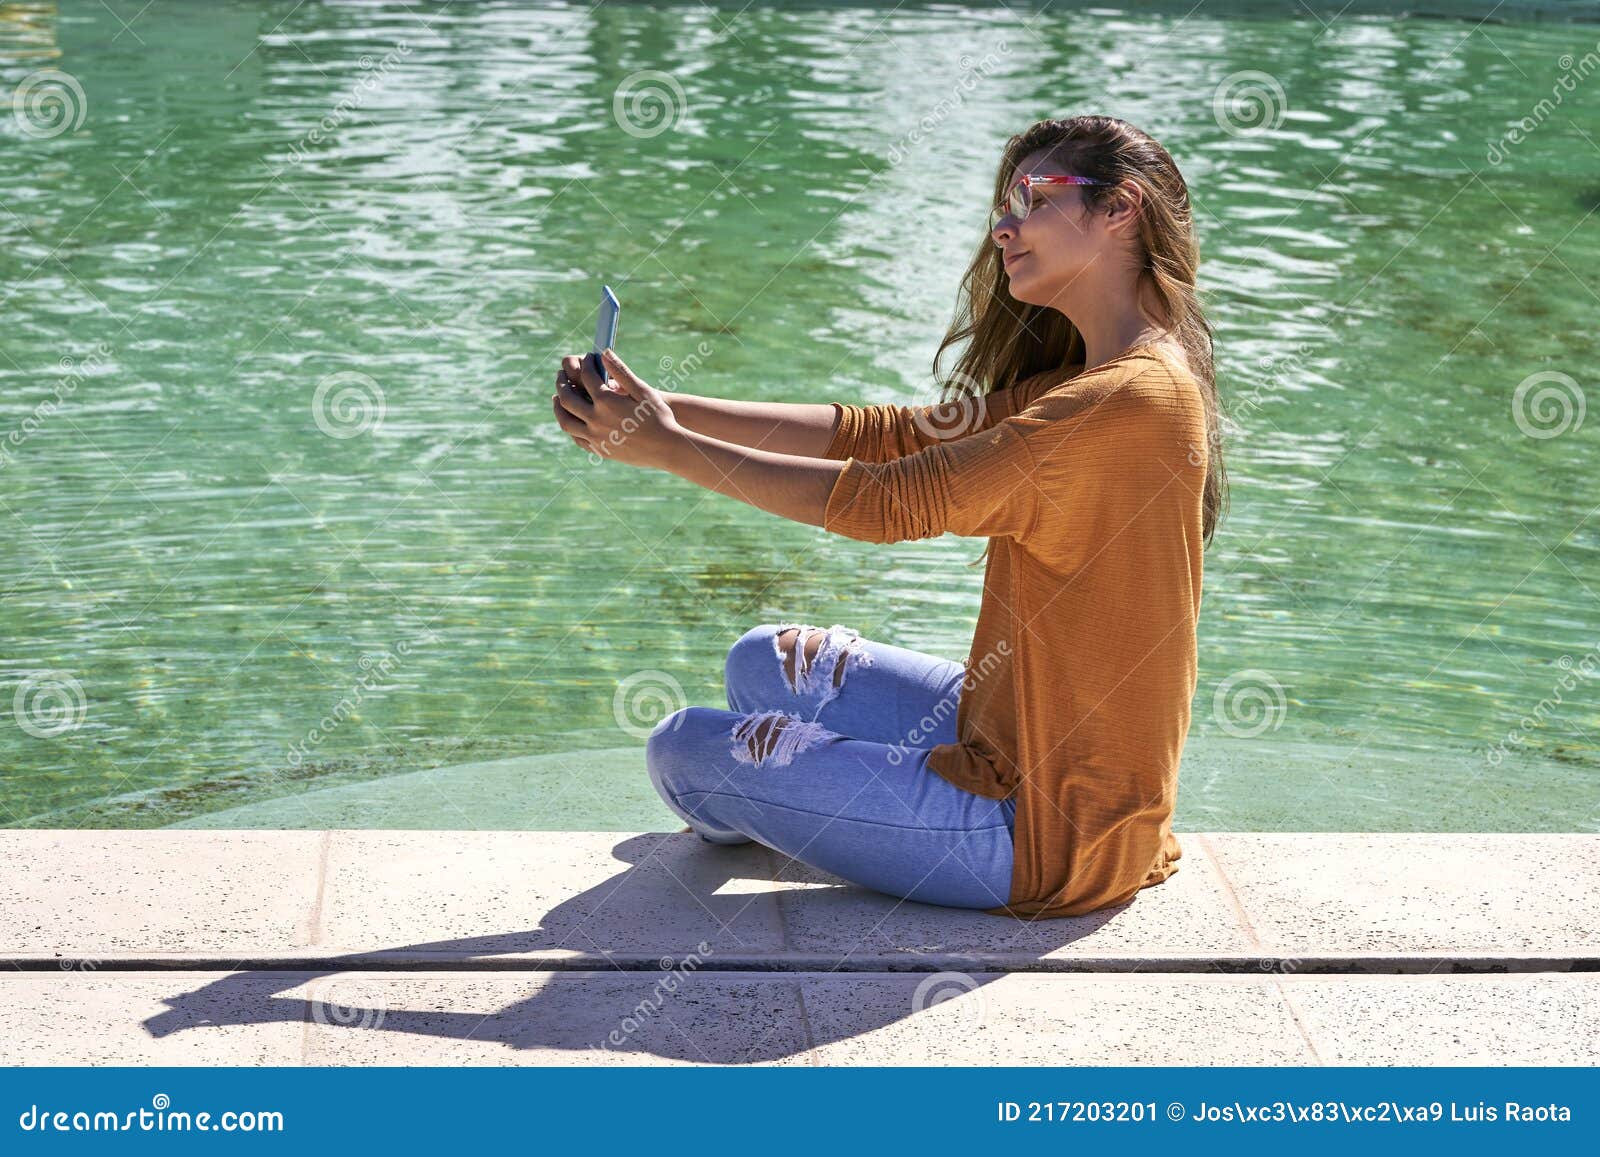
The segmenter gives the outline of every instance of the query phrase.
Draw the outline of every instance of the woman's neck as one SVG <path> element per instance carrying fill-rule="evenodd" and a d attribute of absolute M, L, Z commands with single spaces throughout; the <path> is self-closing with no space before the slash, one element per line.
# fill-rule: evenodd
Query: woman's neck
<path fill-rule="evenodd" d="M 1159 339 L 1167 332 L 1140 307 L 1138 281 L 1130 280 L 1075 286 L 1070 305 L 1057 304 L 1081 335 L 1085 346 L 1085 369 L 1091 369 L 1139 345 Z"/>

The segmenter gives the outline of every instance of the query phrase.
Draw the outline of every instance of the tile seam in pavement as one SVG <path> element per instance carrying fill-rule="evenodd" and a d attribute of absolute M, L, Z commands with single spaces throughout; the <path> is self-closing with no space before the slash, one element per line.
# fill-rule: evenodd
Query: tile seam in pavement
<path fill-rule="evenodd" d="M 303 1001 L 300 1024 L 300 1046 L 299 1050 L 301 1067 L 309 1064 L 313 1042 L 313 1018 L 311 1010 L 311 1001 Z"/>
<path fill-rule="evenodd" d="M 1173 902 L 1101 919 L 1063 921 L 1029 951 L 1009 941 L 998 918 L 992 934 L 958 914 L 948 926 L 937 912 L 917 912 L 874 953 L 840 955 L 826 944 L 878 910 L 871 896 L 828 897 L 847 922 L 834 930 L 830 906 L 806 889 L 817 881 L 803 874 L 796 887 L 783 886 L 782 854 L 767 848 L 743 866 L 772 880 L 771 887 L 756 881 L 744 907 L 763 902 L 777 926 L 740 951 L 720 953 L 700 966 L 727 973 L 994 971 L 1004 973 L 1178 973 L 1354 975 L 1600 973 L 1600 941 L 1595 940 L 1595 833 L 1190 833 L 1201 863 L 1214 866 L 1216 882 L 1202 871 Z M 495 928 L 475 911 L 484 865 L 472 857 L 448 856 L 454 833 L 421 833 L 420 858 L 367 850 L 359 832 L 340 829 L 171 833 L 64 829 L 16 832 L 0 851 L 28 856 L 33 871 L 17 895 L 28 915 L 8 918 L 0 969 L 13 975 L 60 970 L 62 956 L 80 955 L 106 970 L 344 971 L 573 972 L 587 969 L 656 970 L 663 950 L 681 949 L 696 925 L 667 915 L 644 927 L 624 922 L 593 952 L 559 953 L 534 939 L 468 936 L 453 944 L 443 931 Z M 1396 868 L 1422 863 L 1421 883 L 1389 898 L 1383 875 L 1365 867 L 1357 892 L 1331 925 L 1308 924 L 1304 906 L 1334 904 L 1341 861 L 1318 841 L 1376 841 Z M 612 865 L 598 860 L 601 833 L 572 833 L 572 865 L 538 841 L 539 863 L 561 876 L 519 909 L 519 929 L 585 894 Z M 395 889 L 401 899 L 459 890 L 439 935 L 408 944 L 409 921 L 378 920 Z M 1313 855 L 1287 887 L 1268 887 L 1278 848 L 1300 842 Z M 1461 867 L 1496 862 L 1502 841 L 1527 841 L 1517 853 L 1522 871 L 1462 880 Z M 108 890 L 81 872 L 85 855 L 105 872 L 151 881 L 126 912 L 126 886 Z M 369 869 L 375 882 L 342 898 L 333 851 Z M 1542 902 L 1509 932 L 1490 906 L 1532 896 Z M 312 892 L 300 877 L 306 851 L 313 852 Z M 191 872 L 188 854 L 202 854 L 211 871 Z M 213 927 L 218 903 L 231 918 L 223 932 Z M 109 932 L 94 917 L 104 904 Z M 1454 907 L 1436 914 L 1433 901 Z"/>
<path fill-rule="evenodd" d="M 1324 1063 L 1308 1029 L 1303 1021 L 1298 1008 L 1290 997 L 1279 977 L 1272 977 L 1273 985 L 1310 1053 L 1314 1063 L 1320 1066 Z"/>
<path fill-rule="evenodd" d="M 1005 974 L 1177 974 L 1262 975 L 1261 959 L 1254 953 L 1151 954 L 1139 953 L 1047 957 L 970 952 L 838 957 L 832 953 L 729 954 L 701 963 L 697 970 L 704 972 L 790 974 L 819 971 L 869 974 L 959 971 Z M 388 972 L 448 971 L 462 973 L 619 971 L 658 972 L 660 953 L 587 953 L 556 957 L 536 955 L 472 957 L 422 953 L 403 956 L 381 950 L 316 953 L 241 956 L 237 954 L 100 954 L 95 967 L 102 973 L 229 971 L 274 972 Z M 1317 953 L 1293 958 L 1296 975 L 1327 976 L 1600 974 L 1600 957 L 1528 953 L 1436 954 L 1404 952 Z M 0 977 L 61 973 L 59 957 L 0 953 L 0 961 L 13 969 Z"/>
<path fill-rule="evenodd" d="M 334 832 L 330 830 L 323 830 L 319 841 L 315 872 L 316 872 L 311 909 L 309 939 L 311 948 L 319 947 L 322 942 L 326 891 Z M 314 1042 L 312 1002 L 308 1000 L 303 1002 L 300 1024 L 300 1064 L 304 1066 L 310 1063 Z"/>
<path fill-rule="evenodd" d="M 790 952 L 789 924 L 789 914 L 784 896 L 792 890 L 780 888 L 774 891 L 774 905 L 779 941 L 779 951 L 786 955 Z M 777 853 L 769 847 L 761 845 L 770 880 L 776 882 L 782 870 L 777 861 Z"/>
<path fill-rule="evenodd" d="M 817 1055 L 818 1047 L 815 1041 L 805 1000 L 805 982 L 803 977 L 796 976 L 792 981 L 799 1013 L 799 1018 L 805 1050 L 805 1054 L 809 1064 L 815 1067 L 819 1066 Z"/>
<path fill-rule="evenodd" d="M 1219 853 L 1214 844 L 1207 838 L 1206 833 L 1193 833 L 1211 861 L 1222 884 L 1226 898 L 1243 927 L 1251 947 L 1266 951 L 1240 899 Z"/>
<path fill-rule="evenodd" d="M 817 1057 L 818 1049 L 816 1045 L 805 1000 L 803 977 L 796 976 L 793 985 L 807 1064 L 813 1067 L 821 1067 Z M 786 898 L 793 890 L 780 888 L 773 895 L 779 942 L 779 952 L 784 959 L 791 958 L 789 927 L 790 915 Z M 782 871 L 777 859 L 779 854 L 773 849 L 762 844 L 763 855 L 768 868 L 768 876 L 773 881 L 777 881 Z"/>
<path fill-rule="evenodd" d="M 321 946 L 326 886 L 331 855 L 331 846 L 334 833 L 330 830 L 324 830 L 321 835 L 316 863 L 316 876 L 310 918 L 309 947 Z"/>

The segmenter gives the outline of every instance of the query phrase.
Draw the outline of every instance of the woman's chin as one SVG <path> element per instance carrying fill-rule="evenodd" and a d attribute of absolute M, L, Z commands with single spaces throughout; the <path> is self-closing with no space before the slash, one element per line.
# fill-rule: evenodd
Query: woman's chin
<path fill-rule="evenodd" d="M 1012 298 L 1021 303 L 1043 307 L 1053 305 L 1065 284 L 1070 284 L 1070 280 L 1065 282 L 1052 271 L 1051 277 L 1040 276 L 1029 271 L 1019 271 L 1019 275 L 1009 277 L 1008 290 Z"/>
<path fill-rule="evenodd" d="M 1015 300 L 1025 304 L 1037 304 L 1029 298 L 1030 280 L 1026 277 L 1011 277 L 1008 281 L 1008 291 Z"/>

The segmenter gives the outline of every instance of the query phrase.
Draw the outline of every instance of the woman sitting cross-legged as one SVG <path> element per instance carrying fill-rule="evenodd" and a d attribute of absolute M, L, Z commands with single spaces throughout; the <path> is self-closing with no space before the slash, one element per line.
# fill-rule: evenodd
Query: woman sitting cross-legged
<path fill-rule="evenodd" d="M 987 566 L 970 656 L 959 664 L 862 636 L 845 626 L 776 621 L 751 626 L 726 655 L 727 710 L 692 705 L 662 720 L 647 740 L 647 771 L 669 807 L 712 844 L 758 842 L 850 881 L 897 897 L 1030 919 L 1074 915 L 1122 903 L 1176 871 L 1181 849 L 1170 827 L 1195 681 L 1203 553 L 1225 504 L 1211 335 L 1196 298 L 1197 247 L 1187 186 L 1166 149 L 1137 128 L 1105 116 L 1040 121 L 1005 144 L 987 233 L 964 279 L 961 309 L 939 351 L 965 341 L 948 400 L 932 406 L 766 403 L 661 393 L 607 351 L 604 382 L 584 358 L 564 358 L 553 403 L 558 424 L 583 448 L 631 465 L 658 468 L 781 517 L 883 545 L 951 533 L 988 539 Z"/>

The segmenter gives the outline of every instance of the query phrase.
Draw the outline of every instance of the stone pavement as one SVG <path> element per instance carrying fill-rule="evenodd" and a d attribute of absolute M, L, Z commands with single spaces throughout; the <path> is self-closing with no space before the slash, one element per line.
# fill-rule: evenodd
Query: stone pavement
<path fill-rule="evenodd" d="M 688 834 L 518 831 L 0 830 L 7 896 L 0 914 L 0 1064 L 152 1064 L 1445 1065 L 1597 1063 L 1600 1046 L 1600 835 L 1182 833 L 1180 871 L 1119 909 L 1034 923 L 901 901 L 857 888 L 756 845 L 711 846 Z"/>

